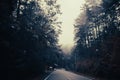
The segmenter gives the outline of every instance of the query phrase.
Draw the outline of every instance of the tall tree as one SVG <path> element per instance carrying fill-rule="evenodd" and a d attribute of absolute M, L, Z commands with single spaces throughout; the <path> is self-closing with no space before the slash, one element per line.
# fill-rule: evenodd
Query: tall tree
<path fill-rule="evenodd" d="M 14 5 L 10 4 L 11 2 L 12 1 L 6 3 L 3 1 L 4 5 L 5 3 L 6 5 L 2 6 L 2 10 L 10 10 L 9 15 L 6 13 L 7 14 L 1 13 L 1 14 L 4 18 L 1 19 L 0 36 L 1 34 L 0 43 L 1 44 L 0 47 L 1 49 L 4 54 L 1 54 L 2 57 L 4 56 L 4 59 L 2 58 L 4 61 L 4 67 L 8 68 L 8 79 L 11 80 L 11 78 L 16 80 L 17 77 L 17 79 L 25 79 L 26 77 L 30 77 L 32 74 L 32 77 L 40 74 L 41 75 L 43 74 L 45 70 L 45 66 L 48 64 L 52 65 L 54 64 L 58 64 L 59 62 L 59 60 L 58 60 L 61 56 L 58 44 L 57 45 L 59 32 L 60 28 L 58 27 L 60 26 L 59 22 L 57 20 L 57 16 L 59 13 L 59 4 L 58 6 L 55 0 L 38 0 L 40 1 L 34 0 L 18 0 L 14 2 Z M 9 4 L 11 5 L 7 7 L 6 9 L 7 4 Z M 10 7 L 13 6 L 14 8 Z M 52 58 L 53 56 L 54 58 L 54 59 Z M 13 76 L 16 76 L 16 79 L 15 77 Z"/>
<path fill-rule="evenodd" d="M 90 73 L 90 74 L 102 76 L 109 77 L 110 74 L 112 76 L 110 77 L 116 78 L 115 76 L 119 77 L 118 76 L 118 75 L 120 72 L 119 68 L 118 70 L 119 65 L 118 61 L 120 60 L 114 55 L 120 56 L 118 54 L 120 51 L 118 50 L 119 48 L 120 29 L 119 22 L 119 18 L 117 17 L 120 17 L 119 12 L 118 13 L 120 6 L 119 8 L 120 1 L 107 0 L 103 0 L 103 4 L 99 5 L 93 5 L 89 4 L 89 1 L 85 6 L 84 10 L 85 16 L 85 18 L 81 18 L 81 16 L 76 19 L 75 28 L 76 34 L 75 39 L 77 44 L 76 47 L 73 52 L 73 56 L 78 55 L 76 58 L 77 58 L 76 63 L 77 67 L 77 71 L 85 73 Z M 82 21 L 83 23 L 80 22 Z M 116 58 L 118 59 L 115 59 Z"/>

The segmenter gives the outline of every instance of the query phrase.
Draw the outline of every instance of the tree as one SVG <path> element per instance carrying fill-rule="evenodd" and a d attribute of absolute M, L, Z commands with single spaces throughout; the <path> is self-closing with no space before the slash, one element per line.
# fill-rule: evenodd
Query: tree
<path fill-rule="evenodd" d="M 116 57 L 117 59 L 113 58 L 115 57 L 115 55 L 119 56 L 118 54 L 120 51 L 118 50 L 119 48 L 119 39 L 120 35 L 119 22 L 119 18 L 118 20 L 119 14 L 119 1 L 115 1 L 111 0 L 107 2 L 110 2 L 106 4 L 106 1 L 108 0 L 103 0 L 103 4 L 99 5 L 100 6 L 89 5 L 89 2 L 85 5 L 83 13 L 85 14 L 85 18 L 81 18 L 81 16 L 79 16 L 76 20 L 75 26 L 76 36 L 75 35 L 76 44 L 77 44 L 75 49 L 73 51 L 73 57 L 75 54 L 79 56 L 77 56 L 77 68 L 78 72 L 89 73 L 89 74 L 107 77 L 109 77 L 110 74 L 112 76 L 110 77 L 116 78 L 115 76 L 119 77 L 118 76 L 118 75 L 120 72 L 118 69 L 119 65 L 119 63 L 116 63 L 120 60 Z M 81 21 L 84 21 L 83 24 L 81 24 Z M 114 68 L 116 65 L 116 69 Z M 81 20 L 82 19 L 84 20 Z"/>
<path fill-rule="evenodd" d="M 59 22 L 57 20 L 56 14 L 57 16 L 59 13 L 59 7 L 56 2 L 55 0 L 51 0 L 50 2 L 46 1 L 41 1 L 43 0 L 38 1 L 34 0 L 18 0 L 14 2 L 14 5 L 10 4 L 10 7 L 9 5 L 7 9 L 6 6 L 4 9 L 9 11 L 9 7 L 11 11 L 9 15 L 7 14 L 1 13 L 1 15 L 5 15 L 2 17 L 6 17 L 5 19 L 3 18 L 0 20 L 2 21 L 0 25 L 1 25 L 0 30 L 1 35 L 0 42 L 1 45 L 0 46 L 1 49 L 4 54 L 0 55 L 4 57 L 4 59 L 2 58 L 4 61 L 4 67 L 8 68 L 8 79 L 11 79 L 9 80 L 16 78 L 13 76 L 16 76 L 17 80 L 20 79 L 25 79 L 31 76 L 32 77 L 36 76 L 40 74 L 40 75 L 44 74 L 46 64 L 49 63 L 53 65 L 55 63 L 59 63 L 58 57 L 59 58 L 60 58 L 60 54 L 59 48 L 57 43 L 58 41 L 57 37 L 58 37 L 60 30 L 59 26 L 60 26 Z M 17 7 L 14 7 L 14 9 L 11 8 L 11 5 Z M 54 59 L 52 58 L 53 56 L 54 58 Z M 9 3 L 8 1 L 7 4 Z"/>

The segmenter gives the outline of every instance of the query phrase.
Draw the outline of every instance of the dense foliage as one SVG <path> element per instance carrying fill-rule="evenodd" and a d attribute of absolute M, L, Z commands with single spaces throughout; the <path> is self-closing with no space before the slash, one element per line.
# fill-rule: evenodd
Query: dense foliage
<path fill-rule="evenodd" d="M 55 16 L 60 14 L 59 6 L 56 2 L 56 0 L 10 0 L 4 0 L 0 1 L 0 10 L 1 8 L 0 17 L 0 46 L 1 58 L 3 63 L 2 68 L 7 69 L 8 73 L 8 80 L 15 79 L 15 80 L 22 79 L 22 80 L 26 78 L 27 77 L 31 77 L 43 74 L 45 72 L 46 68 L 46 66 L 54 66 L 54 64 L 60 65 L 61 64 L 59 60 L 61 60 L 62 54 L 61 50 L 59 49 L 58 42 L 58 36 L 60 33 L 60 25 L 58 21 L 57 20 L 57 16 Z"/>
<path fill-rule="evenodd" d="M 88 1 L 83 10 L 83 12 L 86 17 L 79 16 L 76 20 L 75 29 L 76 34 L 75 38 L 76 42 L 76 46 L 72 53 L 73 57 L 72 58 L 75 63 L 75 70 L 78 72 L 80 72 L 93 75 L 105 77 L 111 77 L 115 80 L 119 78 L 120 70 L 120 62 L 119 64 L 120 58 L 119 60 L 120 54 L 120 33 L 120 0 L 103 0 L 103 3 L 100 5 L 91 6 Z"/>

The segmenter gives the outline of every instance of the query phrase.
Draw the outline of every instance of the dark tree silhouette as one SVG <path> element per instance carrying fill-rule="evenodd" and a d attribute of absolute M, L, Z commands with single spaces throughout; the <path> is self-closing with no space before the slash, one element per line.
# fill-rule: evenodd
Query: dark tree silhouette
<path fill-rule="evenodd" d="M 1 60 L 3 60 L 2 63 L 3 63 L 2 68 L 6 68 L 3 70 L 7 69 L 8 76 L 8 80 L 14 79 L 17 80 L 21 79 L 23 80 L 27 78 L 33 77 L 44 74 L 47 65 L 48 66 L 54 66 L 54 64 L 58 64 L 59 65 L 61 64 L 59 60 L 61 59 L 62 55 L 57 42 L 58 42 L 58 36 L 60 32 L 60 30 L 59 26 L 60 26 L 59 22 L 57 22 L 57 19 L 56 14 L 59 14 L 60 13 L 59 6 L 56 2 L 55 0 L 45 1 L 43 2 L 47 4 L 41 4 L 44 3 L 40 0 L 39 1 L 33 0 L 3 0 L 1 1 L 0 2 L 0 10 L 1 8 L 0 17 L 0 42 Z"/>

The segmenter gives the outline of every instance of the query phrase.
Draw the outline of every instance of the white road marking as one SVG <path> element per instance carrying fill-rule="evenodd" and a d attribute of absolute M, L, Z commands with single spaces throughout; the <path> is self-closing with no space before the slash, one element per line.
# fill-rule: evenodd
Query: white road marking
<path fill-rule="evenodd" d="M 46 80 L 51 76 L 53 72 L 49 74 L 44 80 Z"/>

